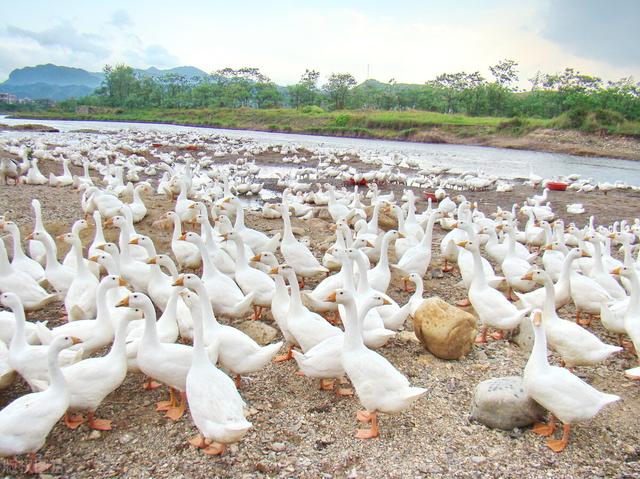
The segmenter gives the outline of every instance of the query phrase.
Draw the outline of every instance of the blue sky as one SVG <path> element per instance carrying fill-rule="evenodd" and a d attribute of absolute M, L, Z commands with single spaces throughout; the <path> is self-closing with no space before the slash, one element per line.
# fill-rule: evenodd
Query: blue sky
<path fill-rule="evenodd" d="M 21 2 L 0 1 L 0 82 L 15 68 L 49 62 L 99 71 L 105 64 L 123 62 L 136 67 L 192 65 L 209 72 L 226 67 L 256 66 L 279 84 L 294 83 L 306 68 L 314 68 L 326 76 L 333 72 L 351 72 L 360 82 L 366 78 L 368 67 L 371 77 L 384 81 L 423 82 L 443 72 L 478 70 L 488 76 L 488 66 L 506 57 L 518 61 L 523 86 L 536 71 L 555 72 L 568 66 L 609 79 L 630 75 L 640 79 L 640 0 L 533 0 L 517 1 L 495 0 L 419 1 L 415 0 L 375 1 L 221 1 L 189 0 L 175 1 L 157 0 L 93 2 L 66 0 L 25 0 Z"/>

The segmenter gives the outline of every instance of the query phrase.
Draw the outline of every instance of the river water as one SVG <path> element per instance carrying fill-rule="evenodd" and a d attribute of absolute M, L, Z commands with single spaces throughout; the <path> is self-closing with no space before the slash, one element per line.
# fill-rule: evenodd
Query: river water
<path fill-rule="evenodd" d="M 62 132 L 69 132 L 80 129 L 111 130 L 152 130 L 171 133 L 196 133 L 203 136 L 207 134 L 249 139 L 270 144 L 293 144 L 313 149 L 338 150 L 358 150 L 370 155 L 388 155 L 396 153 L 416 159 L 422 166 L 448 166 L 459 171 L 477 171 L 506 178 L 528 177 L 531 172 L 547 178 L 576 173 L 597 182 L 621 180 L 631 185 L 640 186 L 640 161 L 625 160 L 601 157 L 583 157 L 572 155 L 522 150 L 462 145 L 415 143 L 371 139 L 360 139 L 252 131 L 194 127 L 162 124 L 88 121 L 40 120 L 11 119 L 0 115 L 0 123 L 13 125 L 29 123 L 38 123 L 56 128 Z M 5 135 L 51 135 L 56 133 L 0 132 L 0 138 Z"/>

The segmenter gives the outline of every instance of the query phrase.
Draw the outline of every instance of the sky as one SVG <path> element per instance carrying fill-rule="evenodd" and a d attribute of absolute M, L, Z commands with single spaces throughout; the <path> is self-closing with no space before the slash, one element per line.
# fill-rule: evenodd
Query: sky
<path fill-rule="evenodd" d="M 554 73 L 569 67 L 610 80 L 632 75 L 640 80 L 640 0 L 458 0 L 454 1 L 408 0 L 324 0 L 227 1 L 209 0 L 112 0 L 105 2 L 70 0 L 23 0 L 19 2 L 0 0 L 0 81 L 5 80 L 13 69 L 47 63 L 84 68 L 91 71 L 99 71 L 107 64 L 125 63 L 137 68 L 191 65 L 210 72 L 227 67 L 257 67 L 274 81 L 283 85 L 296 83 L 306 68 L 318 70 L 324 79 L 331 73 L 350 72 L 359 82 L 369 78 L 387 81 L 422 83 L 444 72 L 478 71 L 489 78 L 488 67 L 506 58 L 518 61 L 522 87 L 538 71 Z"/>

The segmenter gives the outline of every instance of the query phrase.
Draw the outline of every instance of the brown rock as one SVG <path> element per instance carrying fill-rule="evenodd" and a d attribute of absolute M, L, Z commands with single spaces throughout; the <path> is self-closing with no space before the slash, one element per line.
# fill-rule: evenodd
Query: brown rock
<path fill-rule="evenodd" d="M 277 337 L 278 331 L 274 328 L 260 321 L 249 320 L 239 324 L 237 328 L 249 336 L 260 345 L 265 345 L 271 343 Z"/>
<path fill-rule="evenodd" d="M 392 209 L 388 207 L 382 207 L 379 212 L 378 224 L 380 228 L 386 231 L 393 229 L 397 229 L 398 225 L 397 218 Z"/>
<path fill-rule="evenodd" d="M 425 300 L 416 312 L 413 321 L 415 334 L 429 352 L 441 359 L 457 359 L 466 355 L 473 347 L 477 331 L 475 317 L 459 308 L 449 304 L 438 297 L 433 297 Z"/>

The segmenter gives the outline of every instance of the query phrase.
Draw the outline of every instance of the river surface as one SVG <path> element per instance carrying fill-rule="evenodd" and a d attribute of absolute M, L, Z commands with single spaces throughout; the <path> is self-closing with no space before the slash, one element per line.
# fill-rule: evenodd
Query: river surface
<path fill-rule="evenodd" d="M 584 178 L 592 178 L 597 182 L 614 182 L 620 180 L 631 185 L 640 186 L 640 161 L 625 160 L 600 157 L 586 157 L 564 154 L 477 146 L 442 144 L 416 143 L 371 139 L 360 139 L 240 130 L 232 130 L 149 123 L 15 119 L 0 115 L 0 123 L 12 125 L 35 123 L 53 127 L 63 132 L 85 129 L 108 131 L 128 129 L 172 133 L 196 133 L 202 136 L 210 135 L 223 135 L 234 138 L 245 138 L 262 143 L 275 144 L 294 144 L 311 149 L 338 150 L 358 150 L 370 155 L 388 155 L 396 153 L 416 159 L 422 166 L 448 166 L 459 171 L 477 171 L 506 178 L 528 177 L 531 172 L 549 179 L 563 175 L 580 174 Z M 8 135 L 53 135 L 57 133 L 0 132 L 0 137 Z"/>

